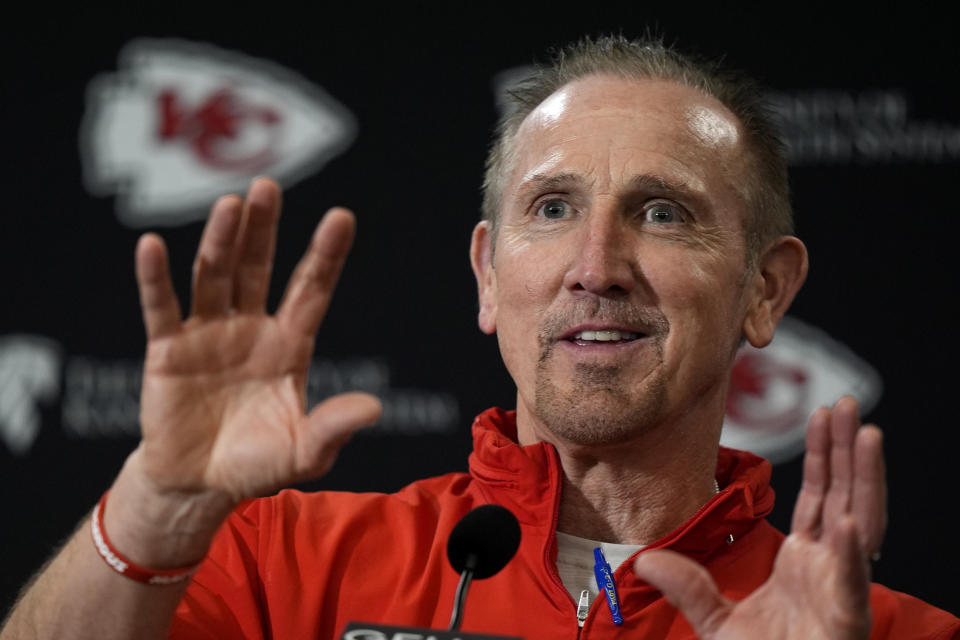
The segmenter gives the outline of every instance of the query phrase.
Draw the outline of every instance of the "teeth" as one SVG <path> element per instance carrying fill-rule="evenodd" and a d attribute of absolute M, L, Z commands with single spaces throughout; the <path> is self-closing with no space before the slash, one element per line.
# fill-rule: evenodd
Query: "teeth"
<path fill-rule="evenodd" d="M 578 332 L 574 336 L 574 340 L 591 341 L 610 341 L 631 340 L 639 338 L 639 334 L 624 331 L 610 330 L 601 330 L 597 331 L 587 330 Z"/>

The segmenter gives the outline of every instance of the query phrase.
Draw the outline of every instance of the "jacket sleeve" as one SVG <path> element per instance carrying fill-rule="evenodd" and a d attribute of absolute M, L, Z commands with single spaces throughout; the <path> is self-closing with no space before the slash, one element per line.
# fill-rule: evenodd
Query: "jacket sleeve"
<path fill-rule="evenodd" d="M 262 613 L 262 588 L 256 561 L 259 510 L 255 502 L 247 502 L 239 506 L 223 525 L 216 536 L 209 552 L 188 588 L 178 608 L 168 637 L 180 640 L 215 640 L 219 639 L 260 640 L 264 637 L 264 625 Z"/>
<path fill-rule="evenodd" d="M 915 597 L 875 584 L 871 587 L 871 607 L 873 615 L 873 626 L 869 640 L 960 640 L 960 619 Z"/>

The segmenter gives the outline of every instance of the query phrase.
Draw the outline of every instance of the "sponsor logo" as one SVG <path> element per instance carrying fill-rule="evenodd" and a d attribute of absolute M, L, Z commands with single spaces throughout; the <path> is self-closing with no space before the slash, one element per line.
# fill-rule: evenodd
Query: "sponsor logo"
<path fill-rule="evenodd" d="M 220 49 L 212 45 L 175 40 L 137 39 L 125 46 L 119 55 L 118 72 L 97 76 L 88 84 L 86 112 L 81 126 L 80 143 L 85 185 L 94 195 L 116 195 L 116 211 L 121 222 L 131 227 L 180 224 L 205 217 L 208 205 L 222 193 L 242 191 L 253 176 L 268 173 L 287 187 L 314 172 L 348 147 L 356 134 L 354 117 L 326 92 L 294 72 L 268 61 Z"/>
<path fill-rule="evenodd" d="M 53 399 L 60 392 L 60 351 L 56 343 L 43 337 L 28 335 L 0 335 L 0 435 L 9 451 L 16 455 L 23 455 L 31 448 L 41 428 L 42 420 L 39 405 Z"/>
<path fill-rule="evenodd" d="M 82 439 L 139 437 L 139 416 L 143 361 L 139 359 L 105 359 L 76 355 L 62 358 L 60 347 L 52 340 L 36 336 L 9 335 L 0 337 L 0 433 L 10 452 L 21 457 L 28 454 L 42 426 L 39 404 L 45 402 L 53 405 L 59 400 L 61 431 L 69 438 Z M 359 357 L 341 360 L 315 359 L 311 364 L 307 382 L 307 403 L 310 408 L 332 395 L 349 391 L 366 391 L 379 397 L 383 406 L 383 414 L 376 426 L 360 431 L 359 438 L 378 434 L 414 437 L 425 435 L 447 435 L 462 430 L 459 402 L 453 394 L 442 390 L 396 387 L 391 382 L 392 367 L 382 359 Z"/>
<path fill-rule="evenodd" d="M 960 160 L 960 124 L 937 121 L 919 121 L 910 117 L 908 98 L 901 90 L 882 90 L 862 91 L 814 89 L 789 92 L 773 92 L 768 95 L 786 145 L 788 160 L 793 165 L 923 163 L 945 163 Z"/>
<path fill-rule="evenodd" d="M 875 406 L 882 393 L 881 379 L 872 367 L 825 333 L 788 316 L 782 320 L 772 343 L 762 350 L 745 345 L 737 355 L 732 373 L 721 442 L 724 446 L 751 451 L 775 463 L 786 461 L 804 451 L 807 420 L 818 407 L 833 405 L 843 394 L 857 398 L 862 413 L 866 413 Z"/>

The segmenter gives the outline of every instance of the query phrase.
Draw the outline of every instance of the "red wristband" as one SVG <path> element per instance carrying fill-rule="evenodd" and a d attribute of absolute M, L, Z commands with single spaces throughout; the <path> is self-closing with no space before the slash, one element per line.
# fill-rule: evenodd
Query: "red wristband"
<path fill-rule="evenodd" d="M 91 530 L 93 542 L 98 553 L 113 570 L 127 578 L 146 584 L 159 585 L 176 583 L 190 578 L 199 567 L 199 563 L 190 567 L 170 570 L 153 570 L 137 565 L 117 551 L 108 538 L 101 524 L 105 507 L 108 491 L 103 496 L 94 510 L 91 520 Z"/>

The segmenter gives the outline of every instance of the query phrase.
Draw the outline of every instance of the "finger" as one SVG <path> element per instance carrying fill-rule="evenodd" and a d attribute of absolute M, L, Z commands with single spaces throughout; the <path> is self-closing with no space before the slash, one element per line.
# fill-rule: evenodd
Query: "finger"
<path fill-rule="evenodd" d="M 851 512 L 856 521 L 863 551 L 868 557 L 873 554 L 879 552 L 887 523 L 886 502 L 886 484 L 882 433 L 875 425 L 868 425 L 861 428 L 856 437 L 854 448 L 854 480 Z"/>
<path fill-rule="evenodd" d="M 280 321 L 291 329 L 311 336 L 315 334 L 327 310 L 345 260 L 353 240 L 355 224 L 353 214 L 345 208 L 333 208 L 326 214 L 314 233 L 309 248 L 294 272 L 277 314 Z"/>
<path fill-rule="evenodd" d="M 169 270 L 169 261 L 165 245 L 160 237 L 154 234 L 146 234 L 139 239 L 135 254 L 135 268 L 144 322 L 148 339 L 157 339 L 173 333 L 179 329 L 182 319 L 181 310 L 171 280 Z"/>
<path fill-rule="evenodd" d="M 856 401 L 850 397 L 844 397 L 838 401 L 831 412 L 830 427 L 830 482 L 825 499 L 823 513 L 823 529 L 828 532 L 845 514 L 849 513 L 852 501 L 854 466 L 854 441 L 860 425 Z"/>
<path fill-rule="evenodd" d="M 821 521 L 825 494 L 830 483 L 829 466 L 830 436 L 830 409 L 819 408 L 810 419 L 806 436 L 806 452 L 804 460 L 802 485 L 794 510 L 791 531 L 808 534 L 812 537 L 817 537 Z"/>
<path fill-rule="evenodd" d="M 243 226 L 240 245 L 236 263 L 233 286 L 233 305 L 240 312 L 255 312 L 264 310 L 268 293 L 276 242 L 276 225 L 281 209 L 281 192 L 279 186 L 270 178 L 259 178 L 252 183 L 244 205 Z"/>
<path fill-rule="evenodd" d="M 676 552 L 664 550 L 651 550 L 640 554 L 634 564 L 634 570 L 637 576 L 654 586 L 686 617 L 698 636 L 705 637 L 717 631 L 732 610 L 732 603 L 722 596 L 709 573 L 700 565 Z"/>
<path fill-rule="evenodd" d="M 236 254 L 236 244 L 242 218 L 242 202 L 239 197 L 233 195 L 220 198 L 213 206 L 202 236 L 193 268 L 193 291 L 192 314 L 203 317 L 222 315 L 228 311 L 232 300 L 234 262 Z"/>
<path fill-rule="evenodd" d="M 366 393 L 354 392 L 337 395 L 326 400 L 313 409 L 307 418 L 306 429 L 303 440 L 304 446 L 298 451 L 297 468 L 302 478 L 316 478 L 326 473 L 332 465 L 339 451 L 356 431 L 377 421 L 382 413 L 382 405 L 376 397 Z"/>
<path fill-rule="evenodd" d="M 828 543 L 835 553 L 838 585 L 836 592 L 837 611 L 848 612 L 850 625 L 869 625 L 869 569 L 866 558 L 862 552 L 858 536 L 857 524 L 852 515 L 842 515 L 829 534 Z"/>

